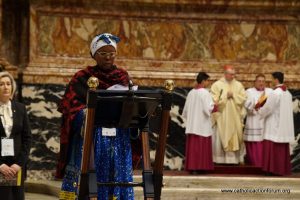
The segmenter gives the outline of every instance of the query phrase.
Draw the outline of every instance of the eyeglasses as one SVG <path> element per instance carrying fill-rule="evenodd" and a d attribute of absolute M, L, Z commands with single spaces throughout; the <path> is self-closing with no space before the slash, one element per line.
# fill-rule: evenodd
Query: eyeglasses
<path fill-rule="evenodd" d="M 102 51 L 98 52 L 99 51 L 95 52 L 101 57 L 107 57 L 114 58 L 116 56 L 116 52 L 100 52 Z"/>

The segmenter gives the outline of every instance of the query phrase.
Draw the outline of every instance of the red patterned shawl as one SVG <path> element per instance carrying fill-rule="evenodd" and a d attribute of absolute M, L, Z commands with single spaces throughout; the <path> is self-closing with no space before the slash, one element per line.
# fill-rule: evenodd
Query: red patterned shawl
<path fill-rule="evenodd" d="M 57 165 L 56 178 L 63 178 L 64 172 L 65 167 L 67 163 L 67 158 L 69 143 L 70 138 L 72 133 L 71 130 L 71 124 L 75 116 L 82 108 L 86 107 L 86 97 L 88 88 L 87 81 L 91 76 L 96 76 L 99 80 L 99 84 L 98 89 L 106 89 L 111 86 L 117 84 L 128 85 L 129 79 L 128 73 L 124 70 L 113 66 L 113 69 L 110 71 L 102 71 L 99 67 L 95 66 L 90 66 L 86 68 L 77 72 L 72 78 L 58 107 L 58 111 L 62 113 L 62 121 L 60 141 L 60 149 L 59 160 Z"/>

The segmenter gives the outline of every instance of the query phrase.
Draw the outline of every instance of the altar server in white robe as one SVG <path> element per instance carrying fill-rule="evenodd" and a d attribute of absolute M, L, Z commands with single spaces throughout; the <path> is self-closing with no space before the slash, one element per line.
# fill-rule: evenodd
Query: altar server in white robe
<path fill-rule="evenodd" d="M 292 96 L 284 84 L 284 74 L 280 72 L 272 72 L 273 81 L 275 88 L 273 92 L 269 96 L 264 106 L 258 110 L 258 112 L 262 118 L 265 118 L 264 141 L 263 146 L 264 146 L 263 153 L 263 170 L 269 173 L 279 175 L 291 175 L 291 163 L 289 145 L 294 139 L 293 107 L 292 100 Z"/>
<path fill-rule="evenodd" d="M 218 112 L 214 113 L 214 118 L 216 122 L 216 134 L 213 135 L 213 159 L 215 163 L 237 164 L 244 162 L 245 149 L 243 139 L 243 122 L 246 115 L 246 109 L 244 108 L 244 104 L 246 100 L 246 93 L 242 83 L 235 79 L 235 71 L 232 65 L 226 65 L 224 68 L 224 77 L 212 84 L 211 88 L 211 92 L 214 100 L 218 106 Z"/>
<path fill-rule="evenodd" d="M 197 85 L 188 93 L 187 97 L 183 111 L 183 116 L 186 120 L 186 151 L 185 170 L 192 172 L 199 172 L 209 170 L 213 170 L 214 168 L 212 156 L 212 141 L 211 136 L 213 132 L 211 118 L 211 113 L 214 109 L 214 103 L 211 95 L 207 89 L 209 76 L 204 72 L 200 72 L 197 77 Z"/>
<path fill-rule="evenodd" d="M 257 111 L 261 107 L 263 106 L 266 100 L 269 95 L 273 90 L 265 87 L 265 75 L 259 74 L 255 77 L 254 87 L 250 88 L 246 90 L 247 98 L 245 103 L 245 107 L 247 110 L 247 115 L 245 127 L 244 132 L 244 139 L 246 150 L 246 159 L 247 163 L 257 167 L 262 167 L 263 157 L 263 142 L 264 120 L 260 116 Z"/>

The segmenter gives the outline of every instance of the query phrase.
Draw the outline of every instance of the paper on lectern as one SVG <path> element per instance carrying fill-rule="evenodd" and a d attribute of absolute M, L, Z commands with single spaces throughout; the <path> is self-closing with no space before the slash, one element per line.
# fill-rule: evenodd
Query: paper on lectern
<path fill-rule="evenodd" d="M 108 90 L 129 90 L 129 87 L 128 86 L 124 86 L 119 84 L 116 84 L 108 88 L 106 89 Z M 135 84 L 132 88 L 132 90 L 136 91 L 138 88 L 137 84 L 136 86 Z"/>

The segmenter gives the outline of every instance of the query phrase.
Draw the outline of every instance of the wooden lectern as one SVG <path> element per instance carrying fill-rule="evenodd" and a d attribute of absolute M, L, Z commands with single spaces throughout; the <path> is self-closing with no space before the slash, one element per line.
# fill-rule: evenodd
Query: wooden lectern
<path fill-rule="evenodd" d="M 81 174 L 78 187 L 78 200 L 97 199 L 96 192 L 98 186 L 106 186 L 113 187 L 117 186 L 124 187 L 134 187 L 139 186 L 143 187 L 145 200 L 160 200 L 162 187 L 164 158 L 169 121 L 169 117 L 172 101 L 172 92 L 174 88 L 174 84 L 172 80 L 166 81 L 164 90 L 138 90 L 134 91 L 130 89 L 125 91 L 109 90 L 96 90 L 98 83 L 97 77 L 92 77 L 88 80 L 89 90 L 87 96 L 87 111 L 85 123 L 85 129 L 83 145 L 83 150 L 81 168 Z M 141 131 L 143 159 L 143 183 L 102 183 L 96 182 L 95 174 L 90 173 L 89 167 L 93 134 L 94 126 L 122 128 L 137 128 Z M 159 135 L 156 150 L 155 160 L 153 168 L 151 166 L 149 148 L 149 143 L 148 122 L 158 106 L 162 108 L 161 119 Z"/>

